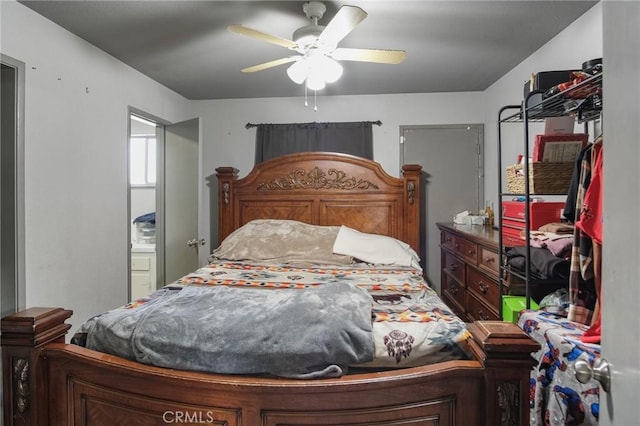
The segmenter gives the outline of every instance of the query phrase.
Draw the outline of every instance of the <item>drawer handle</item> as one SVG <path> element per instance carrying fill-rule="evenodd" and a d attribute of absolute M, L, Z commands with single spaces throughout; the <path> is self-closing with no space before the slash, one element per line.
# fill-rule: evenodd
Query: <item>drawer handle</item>
<path fill-rule="evenodd" d="M 489 320 L 489 316 L 484 313 L 482 309 L 481 308 L 478 312 L 478 315 L 481 320 Z"/>
<path fill-rule="evenodd" d="M 460 246 L 460 244 L 459 243 L 455 243 L 454 246 L 457 250 Z"/>
<path fill-rule="evenodd" d="M 450 238 L 445 238 L 445 242 L 447 243 L 452 241 L 452 238 L 448 237 Z"/>
<path fill-rule="evenodd" d="M 457 266 L 454 262 L 450 263 L 450 269 L 453 273 L 454 272 L 457 270 Z"/>
<path fill-rule="evenodd" d="M 468 250 L 468 254 L 471 255 L 475 254 L 474 250 Z"/>
<path fill-rule="evenodd" d="M 483 282 L 484 281 L 479 281 L 479 283 L 478 284 L 480 289 L 483 294 L 487 294 L 488 290 L 488 285 Z"/>
<path fill-rule="evenodd" d="M 485 260 L 486 263 L 490 263 L 489 264 L 494 262 L 495 260 L 495 258 L 491 257 L 487 257 Z"/>
<path fill-rule="evenodd" d="M 450 288 L 451 293 L 455 296 L 457 296 L 459 290 L 457 286 L 453 285 L 451 285 Z"/>

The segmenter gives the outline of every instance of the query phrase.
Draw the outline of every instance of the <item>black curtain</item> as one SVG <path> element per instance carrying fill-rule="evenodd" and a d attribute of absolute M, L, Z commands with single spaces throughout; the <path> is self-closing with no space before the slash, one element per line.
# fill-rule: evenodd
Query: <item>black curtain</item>
<path fill-rule="evenodd" d="M 372 124 L 381 124 L 377 122 L 355 122 L 321 123 L 312 123 L 270 124 L 247 125 L 257 127 L 256 138 L 256 164 L 273 158 L 292 153 L 314 151 L 346 153 L 373 160 Z"/>

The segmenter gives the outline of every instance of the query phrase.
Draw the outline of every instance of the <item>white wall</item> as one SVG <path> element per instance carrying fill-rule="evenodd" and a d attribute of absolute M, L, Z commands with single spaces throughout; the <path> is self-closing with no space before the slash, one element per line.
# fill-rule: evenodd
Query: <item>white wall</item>
<path fill-rule="evenodd" d="M 482 92 L 454 93 L 317 97 L 318 112 L 314 112 L 312 105 L 305 108 L 303 96 L 294 98 L 239 99 L 231 100 L 208 100 L 194 102 L 194 111 L 202 118 L 204 141 L 203 167 L 204 178 L 212 177 L 211 182 L 215 183 L 215 167 L 232 166 L 240 170 L 240 177 L 244 176 L 253 168 L 255 147 L 255 129 L 245 129 L 245 123 L 281 123 L 347 121 L 382 121 L 382 126 L 373 126 L 374 157 L 386 171 L 395 176 L 400 176 L 400 156 L 399 129 L 401 125 L 480 123 L 484 120 Z M 206 234 L 211 236 L 207 240 L 217 241 L 215 209 L 211 209 L 211 221 L 204 225 Z M 205 186 L 203 195 L 205 207 L 211 205 L 209 186 Z"/>
<path fill-rule="evenodd" d="M 72 331 L 91 315 L 127 302 L 127 212 L 127 138 L 128 106 L 134 107 L 169 121 L 176 121 L 189 118 L 190 104 L 188 100 L 150 79 L 20 4 L 2 0 L 1 5 L 1 52 L 26 63 L 25 136 L 25 217 L 26 306 L 62 306 L 73 310 Z"/>
<path fill-rule="evenodd" d="M 497 151 L 498 111 L 505 105 L 519 105 L 523 97 L 523 86 L 532 73 L 542 71 L 580 69 L 583 62 L 603 56 L 602 7 L 599 2 L 559 34 L 493 84 L 484 92 L 485 152 L 485 197 L 497 205 L 498 193 L 497 162 L 498 163 Z M 517 155 L 522 153 L 524 141 L 522 124 L 503 124 L 502 153 L 503 168 L 515 162 Z M 537 133 L 532 130 L 531 135 Z"/>

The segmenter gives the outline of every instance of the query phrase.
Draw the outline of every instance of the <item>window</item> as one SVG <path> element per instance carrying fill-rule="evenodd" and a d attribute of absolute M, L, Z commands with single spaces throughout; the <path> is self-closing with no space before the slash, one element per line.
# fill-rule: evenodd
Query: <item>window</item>
<path fill-rule="evenodd" d="M 155 135 L 143 136 L 138 135 L 130 138 L 130 181 L 131 185 L 155 185 L 156 181 L 156 139 Z"/>

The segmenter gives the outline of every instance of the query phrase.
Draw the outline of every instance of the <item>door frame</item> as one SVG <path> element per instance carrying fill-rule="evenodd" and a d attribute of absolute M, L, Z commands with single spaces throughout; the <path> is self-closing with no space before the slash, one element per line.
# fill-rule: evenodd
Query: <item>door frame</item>
<path fill-rule="evenodd" d="M 405 157 L 404 153 L 405 149 L 405 132 L 412 130 L 437 130 L 474 131 L 477 136 L 476 144 L 477 148 L 477 160 L 476 169 L 478 172 L 476 177 L 477 181 L 477 186 L 476 190 L 477 196 L 478 209 L 483 208 L 485 203 L 484 178 L 485 173 L 484 132 L 484 123 L 462 123 L 458 124 L 399 125 L 399 153 L 400 167 L 405 164 Z M 439 270 L 432 271 L 429 267 L 430 260 L 427 256 L 435 256 L 439 259 L 440 253 L 430 253 L 430 245 L 435 245 L 435 241 L 439 241 L 439 233 L 435 234 L 430 231 L 427 214 L 429 204 L 427 189 L 427 175 L 431 172 L 423 168 L 421 179 L 423 181 L 421 186 L 423 205 L 421 209 L 423 213 L 420 218 L 421 236 L 420 247 L 425 276 L 429 278 L 436 291 L 442 292 Z M 447 220 L 451 222 L 452 218 Z M 451 214 L 457 213 L 452 211 Z"/>
<path fill-rule="evenodd" d="M 2 194 L 2 200 L 11 199 L 10 207 L 13 218 L 9 226 L 4 226 L 1 231 L 5 242 L 8 237 L 14 242 L 10 246 L 10 252 L 13 280 L 15 284 L 13 291 L 15 299 L 13 303 L 15 312 L 26 308 L 25 254 L 25 145 L 24 141 L 25 125 L 24 121 L 25 113 L 25 63 L 9 56 L 0 53 L 0 64 L 15 69 L 13 100 L 13 137 L 10 142 L 13 146 L 13 160 L 10 164 L 12 170 L 9 172 L 15 179 L 8 195 L 3 189 Z M 14 312 L 2 312 L 8 314 Z"/>
<path fill-rule="evenodd" d="M 400 147 L 399 151 L 400 161 L 400 166 L 404 165 L 404 151 L 403 147 L 404 141 L 404 132 L 409 129 L 436 129 L 469 130 L 473 128 L 477 131 L 480 144 L 483 148 L 477 153 L 479 158 L 478 168 L 481 172 L 478 177 L 478 185 L 477 189 L 478 197 L 478 209 L 484 208 L 485 199 L 484 182 L 485 178 L 485 174 L 484 170 L 485 166 L 484 147 L 484 123 L 463 123 L 461 124 L 444 124 L 422 125 L 399 125 L 399 135 Z M 425 169 L 424 171 L 428 173 Z"/>

